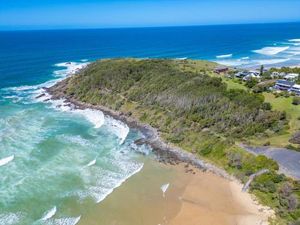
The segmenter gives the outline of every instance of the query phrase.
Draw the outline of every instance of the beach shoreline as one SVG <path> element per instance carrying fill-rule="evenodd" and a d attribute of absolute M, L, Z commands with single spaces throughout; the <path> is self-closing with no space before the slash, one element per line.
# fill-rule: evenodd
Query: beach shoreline
<path fill-rule="evenodd" d="M 162 162 L 173 164 L 177 164 L 180 162 L 188 163 L 203 171 L 210 171 L 221 177 L 225 178 L 229 180 L 235 180 L 235 178 L 229 174 L 224 170 L 214 165 L 204 161 L 197 157 L 195 155 L 175 146 L 173 146 L 161 139 L 159 132 L 154 128 L 147 124 L 141 123 L 137 119 L 123 113 L 108 108 L 104 106 L 94 105 L 89 104 L 78 101 L 76 99 L 68 98 L 62 93 L 57 92 L 57 89 L 53 90 L 53 86 L 49 88 L 45 88 L 46 92 L 50 95 L 50 100 L 63 100 L 65 104 L 72 108 L 81 110 L 88 109 L 98 110 L 104 113 L 104 115 L 111 117 L 124 123 L 130 127 L 131 129 L 135 129 L 139 131 L 143 134 L 144 138 L 140 139 L 135 142 L 138 145 L 146 144 L 150 146 L 155 154 L 159 157 Z M 57 84 L 59 84 L 65 81 L 64 79 Z M 40 96 L 36 97 L 39 98 Z"/>
<path fill-rule="evenodd" d="M 202 160 L 193 154 L 185 151 L 184 150 L 166 143 L 160 137 L 159 131 L 147 124 L 142 123 L 132 116 L 113 110 L 103 106 L 87 104 L 65 96 L 64 93 L 58 91 L 56 85 L 49 88 L 45 88 L 47 93 L 51 96 L 50 100 L 63 100 L 65 104 L 75 109 L 82 109 L 80 110 L 89 109 L 98 110 L 104 113 L 104 115 L 111 117 L 124 123 L 132 129 L 138 130 L 143 134 L 144 138 L 134 141 L 138 145 L 146 144 L 150 146 L 160 162 L 176 166 L 182 163 L 185 163 L 198 169 L 202 172 L 208 172 L 207 174 L 211 173 L 215 176 L 222 178 L 232 184 L 228 187 L 231 191 L 233 196 L 235 196 L 236 202 L 240 202 L 245 207 L 257 213 L 261 213 L 261 216 L 239 216 L 242 217 L 231 224 L 250 224 L 268 224 L 268 218 L 274 217 L 274 211 L 267 207 L 260 205 L 252 194 L 242 192 L 242 185 L 236 178 L 229 174 L 224 170 Z M 186 220 L 186 216 L 190 215 L 188 206 L 188 210 L 183 207 L 181 211 L 176 215 L 170 225 L 180 225 L 177 220 L 181 221 L 182 214 Z M 195 187 L 198 185 L 192 184 L 186 187 Z M 198 208 L 194 215 L 197 219 Z M 194 191 L 187 190 L 187 194 L 191 193 Z M 65 80 L 58 82 L 62 85 L 65 81 Z M 186 173 L 193 171 L 185 170 Z M 195 183 L 199 184 L 199 180 Z"/>

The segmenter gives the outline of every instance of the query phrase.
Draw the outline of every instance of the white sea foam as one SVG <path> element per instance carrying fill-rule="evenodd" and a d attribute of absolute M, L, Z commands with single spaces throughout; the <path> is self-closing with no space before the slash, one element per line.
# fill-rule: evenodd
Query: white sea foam
<path fill-rule="evenodd" d="M 20 222 L 21 218 L 21 214 L 9 213 L 5 214 L 0 214 L 0 224 L 3 225 L 11 225 L 18 224 Z"/>
<path fill-rule="evenodd" d="M 92 166 L 96 164 L 96 159 L 95 159 L 91 161 L 85 166 L 88 167 Z"/>
<path fill-rule="evenodd" d="M 14 155 L 4 158 L 0 159 L 0 166 L 3 166 L 14 160 Z"/>
<path fill-rule="evenodd" d="M 115 183 L 114 188 L 108 189 L 106 189 L 106 193 L 103 193 L 103 188 L 101 188 L 100 195 L 95 193 L 93 194 L 96 194 L 96 202 L 99 203 L 104 200 L 107 196 L 111 194 L 114 190 L 115 189 L 122 185 L 125 181 L 135 174 L 139 172 L 140 172 L 143 167 L 143 164 L 141 164 L 138 168 L 131 173 L 127 174 L 124 178 L 120 180 Z M 105 191 L 105 188 L 104 189 Z"/>
<path fill-rule="evenodd" d="M 58 63 L 54 65 L 57 67 L 61 67 L 65 68 L 64 70 L 60 70 L 55 73 L 57 75 L 62 75 L 64 76 L 65 74 L 70 75 L 74 74 L 88 65 L 90 63 L 84 62 L 79 62 L 81 63 L 73 62 L 64 62 L 62 63 Z"/>
<path fill-rule="evenodd" d="M 247 57 L 242 57 L 241 60 L 249 60 L 251 58 Z"/>
<path fill-rule="evenodd" d="M 70 217 L 66 218 L 52 219 L 47 221 L 46 225 L 75 225 L 80 221 L 81 217 L 82 216 L 77 216 L 79 217 Z"/>
<path fill-rule="evenodd" d="M 234 66 L 232 67 L 239 66 L 247 65 L 251 62 L 244 60 L 216 60 L 218 61 L 214 61 L 217 63 L 228 66 Z"/>
<path fill-rule="evenodd" d="M 113 159 L 109 159 L 108 163 L 112 165 L 116 171 L 115 172 L 110 170 L 104 170 L 96 166 L 94 167 L 87 167 L 91 170 L 82 170 L 82 176 L 85 183 L 88 187 L 87 189 L 74 192 L 67 196 L 72 196 L 76 195 L 81 201 L 88 197 L 92 197 L 96 203 L 100 203 L 102 201 L 124 182 L 132 176 L 137 173 L 143 168 L 143 164 L 130 162 L 123 158 L 127 157 L 124 155 L 118 155 L 123 159 L 117 158 Z M 117 153 L 113 156 L 116 157 Z"/>
<path fill-rule="evenodd" d="M 119 137 L 120 141 L 120 145 L 122 145 L 125 141 L 128 134 L 130 130 L 128 126 L 122 122 L 114 119 L 108 116 L 105 118 L 107 118 L 106 121 L 105 121 L 109 128 L 113 133 Z"/>
<path fill-rule="evenodd" d="M 234 55 L 232 54 L 224 54 L 226 55 L 220 55 L 215 57 L 219 59 L 227 58 L 230 58 Z"/>
<path fill-rule="evenodd" d="M 285 47 L 265 47 L 261 49 L 255 50 L 252 51 L 259 54 L 260 54 L 272 56 L 273 55 L 275 55 L 279 53 L 287 50 L 288 49 L 290 48 L 287 46 Z"/>
<path fill-rule="evenodd" d="M 46 212 L 45 213 L 43 217 L 40 219 L 43 221 L 45 221 L 51 218 L 55 215 L 57 210 L 56 206 Z"/>
<path fill-rule="evenodd" d="M 162 184 L 161 189 L 163 193 L 163 197 L 165 197 L 165 194 L 167 190 L 168 189 L 170 184 L 168 183 L 163 185 Z"/>
<path fill-rule="evenodd" d="M 93 124 L 94 124 L 94 128 L 99 128 L 103 125 L 105 120 L 104 115 L 101 111 L 97 110 L 87 109 L 83 109 L 85 110 L 74 110 L 74 112 L 82 115 L 89 121 Z"/>
<path fill-rule="evenodd" d="M 267 65 L 278 64 L 286 62 L 290 60 L 290 58 L 285 58 L 287 59 L 281 58 L 283 59 L 265 59 L 257 60 L 253 60 L 254 63 L 258 65 Z"/>
<path fill-rule="evenodd" d="M 288 41 L 293 42 L 300 42 L 300 39 L 291 39 Z"/>
<path fill-rule="evenodd" d="M 93 127 L 97 129 L 99 128 L 103 125 L 105 121 L 105 117 L 103 113 L 99 110 L 87 109 L 75 109 L 75 107 L 71 104 L 70 104 L 63 99 L 59 99 L 57 100 L 50 100 L 49 102 L 51 103 L 51 107 L 57 110 L 63 111 L 64 112 L 68 112 L 80 115 L 87 119 L 87 120 L 95 126 Z M 44 95 L 43 99 L 48 99 L 51 97 L 45 96 Z"/>

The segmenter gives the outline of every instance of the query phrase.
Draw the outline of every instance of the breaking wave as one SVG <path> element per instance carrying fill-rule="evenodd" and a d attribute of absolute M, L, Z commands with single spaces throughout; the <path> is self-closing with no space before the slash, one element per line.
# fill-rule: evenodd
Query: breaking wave
<path fill-rule="evenodd" d="M 0 167 L 5 165 L 14 160 L 14 155 L 4 158 L 0 159 Z"/>
<path fill-rule="evenodd" d="M 224 54 L 226 55 L 220 55 L 215 57 L 219 59 L 226 58 L 230 58 L 234 55 L 232 54 Z"/>
<path fill-rule="evenodd" d="M 6 214 L 0 214 L 0 224 L 7 225 L 12 225 L 17 224 L 21 221 L 22 217 L 20 213 L 18 214 L 12 213 L 8 213 Z"/>
<path fill-rule="evenodd" d="M 88 167 L 92 166 L 96 164 L 96 159 L 95 159 L 91 161 L 85 166 Z"/>
<path fill-rule="evenodd" d="M 45 221 L 51 218 L 55 215 L 57 210 L 56 206 L 54 207 L 45 213 L 45 215 L 40 219 L 43 221 Z"/>
<path fill-rule="evenodd" d="M 80 222 L 81 216 L 77 216 L 79 217 L 71 217 L 65 218 L 53 219 L 49 220 L 44 224 L 47 225 L 74 225 L 78 224 L 79 220 Z"/>
<path fill-rule="evenodd" d="M 288 48 L 289 50 L 289 46 L 285 46 L 287 47 L 265 47 L 261 49 L 257 50 L 253 50 L 253 52 L 264 55 L 272 56 L 273 55 L 277 55 L 277 54 L 287 50 Z"/>
<path fill-rule="evenodd" d="M 45 186 L 41 192 L 34 190 L 41 185 L 40 175 L 43 174 L 44 179 L 54 181 L 68 173 L 82 183 L 80 187 L 69 190 L 61 190 L 61 194 L 51 192 L 55 199 L 73 196 L 80 203 L 87 198 L 92 198 L 96 202 L 100 202 L 124 182 L 143 168 L 143 164 L 133 160 L 132 154 L 125 154 L 132 150 L 130 141 L 126 141 L 130 129 L 126 124 L 111 117 L 104 115 L 101 111 L 90 109 L 79 109 L 63 100 L 51 100 L 51 96 L 47 94 L 45 88 L 52 86 L 57 82 L 74 73 L 88 64 L 87 62 L 81 63 L 68 62 L 56 64 L 59 69 L 54 72 L 54 79 L 38 85 L 26 85 L 1 89 L 1 96 L 9 102 L 17 101 L 15 110 L 21 110 L 0 121 L 0 123 L 9 128 L 9 135 L 4 135 L 0 137 L 5 139 L 0 146 L 8 140 L 15 144 L 8 147 L 7 151 L 12 152 L 10 157 L 0 159 L 0 164 L 6 174 L 10 170 L 3 166 L 14 160 L 15 155 L 18 156 L 18 162 L 12 164 L 16 178 L 5 186 L 12 186 L 10 193 L 14 196 L 20 194 L 20 190 L 29 195 L 42 193 L 49 190 Z M 57 126 L 55 122 L 57 116 L 67 121 L 81 117 L 93 125 L 93 129 L 89 129 L 82 135 L 78 135 L 76 128 L 66 131 L 55 130 Z M 73 225 L 79 222 L 80 217 L 72 217 L 58 218 L 63 212 L 56 216 L 58 208 L 54 207 L 44 213 L 43 217 L 35 223 Z M 0 224 L 6 220 L 5 224 L 14 224 L 18 218 L 15 214 L 0 215 Z M 4 188 L 0 193 L 0 197 L 4 196 L 0 203 L 11 205 L 14 199 L 5 192 Z M 22 104 L 33 104 L 28 109 L 20 108 Z M 53 130 L 57 133 L 53 136 L 49 135 Z M 28 165 L 38 168 L 32 171 Z M 16 146 L 23 151 L 17 151 L 13 146 Z M 5 174 L 0 181 L 7 179 Z M 1 134 L 8 131 L 0 130 Z M 80 119 L 80 124 L 85 125 Z M 72 174 L 73 168 L 76 174 Z M 24 211 L 27 219 L 28 214 Z M 62 127 L 67 125 L 61 123 Z"/>
<path fill-rule="evenodd" d="M 291 39 L 288 41 L 293 42 L 300 42 L 300 39 Z"/>

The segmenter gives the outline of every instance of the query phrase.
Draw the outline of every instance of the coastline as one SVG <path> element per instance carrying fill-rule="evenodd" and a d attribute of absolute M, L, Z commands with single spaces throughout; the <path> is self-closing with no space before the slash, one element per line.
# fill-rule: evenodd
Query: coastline
<path fill-rule="evenodd" d="M 63 100 L 66 104 L 70 106 L 75 107 L 75 109 L 91 109 L 98 110 L 102 112 L 106 115 L 125 123 L 132 129 L 137 129 L 143 134 L 144 138 L 136 141 L 135 143 L 139 145 L 146 144 L 150 146 L 155 154 L 159 157 L 161 161 L 172 164 L 177 164 L 181 162 L 187 163 L 203 171 L 208 171 L 212 172 L 217 175 L 230 180 L 236 180 L 233 176 L 229 175 L 226 171 L 214 165 L 204 161 L 200 159 L 193 154 L 186 151 L 176 146 L 172 146 L 160 138 L 159 131 L 147 124 L 142 123 L 138 121 L 138 120 L 123 113 L 115 111 L 106 107 L 97 105 L 93 105 L 86 103 L 81 102 L 74 99 L 69 98 L 65 96 L 61 93 L 57 93 L 56 91 L 51 88 L 55 87 L 53 86 L 49 88 L 45 88 L 46 92 L 50 95 L 50 100 Z M 36 97 L 39 98 L 40 96 Z"/>
<path fill-rule="evenodd" d="M 186 164 L 180 163 L 177 165 L 172 165 L 160 163 L 152 158 L 144 158 L 144 169 L 127 180 L 110 195 L 99 204 L 90 209 L 82 218 L 78 225 L 90 224 L 88 225 L 131 225 L 136 224 L 151 225 L 155 224 L 168 225 L 193 225 L 197 224 L 206 225 L 216 224 L 223 225 L 268 225 L 268 216 L 272 216 L 272 212 L 265 208 L 258 206 L 248 194 L 240 192 L 240 186 L 236 183 L 228 180 L 210 172 L 203 172 L 191 166 L 186 167 Z M 168 183 L 168 187 L 163 194 L 162 187 Z M 192 169 L 195 173 L 186 171 Z M 130 207 L 127 206 L 130 201 Z"/>
<path fill-rule="evenodd" d="M 90 109 L 102 111 L 107 116 L 123 122 L 128 125 L 132 129 L 138 129 L 143 135 L 145 137 L 134 142 L 138 145 L 146 144 L 151 146 L 152 150 L 161 162 L 177 167 L 181 163 L 186 163 L 200 170 L 200 172 L 208 172 L 231 183 L 228 187 L 231 191 L 232 196 L 235 196 L 236 202 L 240 203 L 253 212 L 261 213 L 260 217 L 248 215 L 249 216 L 241 215 L 239 220 L 227 224 L 268 224 L 268 219 L 273 218 L 275 214 L 273 210 L 266 206 L 260 205 L 256 200 L 255 196 L 247 192 L 245 193 L 242 192 L 242 184 L 233 176 L 229 174 L 224 170 L 209 163 L 202 160 L 193 154 L 185 151 L 182 149 L 166 143 L 160 138 L 159 131 L 149 125 L 140 122 L 132 116 L 113 110 L 103 106 L 87 104 L 71 98 L 66 98 L 63 93 L 53 90 L 53 86 L 49 88 L 45 88 L 47 94 L 51 96 L 49 100 L 63 100 L 65 104 L 77 109 Z M 174 221 L 170 224 L 174 225 L 181 224 L 177 220 L 181 221 L 181 215 L 190 219 L 189 206 L 187 211 L 183 206 L 180 212 L 174 217 Z M 188 195 L 194 191 L 188 190 L 186 192 Z M 189 187 L 195 187 L 195 184 L 186 186 Z M 198 209 L 193 216 L 198 215 Z M 185 170 L 185 173 L 192 172 L 188 170 Z M 58 82 L 62 83 L 66 80 Z M 199 184 L 199 180 L 195 183 Z"/>

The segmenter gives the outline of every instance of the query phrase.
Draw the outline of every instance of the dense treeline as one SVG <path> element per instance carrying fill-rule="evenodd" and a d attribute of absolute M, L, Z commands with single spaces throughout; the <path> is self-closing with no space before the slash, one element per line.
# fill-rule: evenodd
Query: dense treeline
<path fill-rule="evenodd" d="M 300 198 L 300 184 L 278 173 L 278 164 L 264 156 L 255 156 L 246 152 L 235 144 L 235 141 L 244 140 L 251 136 L 260 134 L 268 130 L 275 132 L 281 132 L 287 123 L 285 113 L 272 111 L 270 104 L 264 103 L 264 98 L 261 94 L 257 94 L 239 89 L 228 89 L 220 77 L 210 75 L 217 64 L 207 62 L 186 60 L 182 61 L 170 60 L 151 60 L 115 59 L 113 60 L 104 60 L 93 63 L 79 73 L 56 85 L 53 89 L 71 98 L 96 105 L 102 105 L 117 110 L 134 117 L 158 129 L 162 137 L 167 141 L 179 146 L 184 149 L 194 153 L 222 167 L 239 178 L 242 182 L 246 182 L 250 175 L 265 167 L 271 171 L 255 179 L 251 186 L 251 190 L 261 202 L 272 207 L 277 212 L 280 224 L 286 224 L 290 221 L 296 221 L 300 216 L 299 202 Z"/>
<path fill-rule="evenodd" d="M 178 66 L 176 61 L 168 60 L 107 60 L 100 63 L 98 62 L 91 65 L 79 75 L 72 78 L 68 90 L 68 94 L 95 103 L 102 103 L 112 98 L 111 95 L 119 95 L 130 101 L 137 102 L 142 105 L 157 106 L 167 110 L 171 110 L 176 116 L 185 114 L 185 118 L 194 123 L 198 123 L 201 128 L 211 128 L 217 132 L 227 136 L 240 137 L 254 134 L 275 126 L 280 118 L 280 113 L 268 110 L 264 110 L 263 106 L 264 99 L 262 95 L 253 94 L 242 90 L 227 90 L 225 85 L 220 78 L 209 76 L 203 73 L 185 71 Z M 120 103 L 117 104 L 122 104 L 122 99 L 119 99 Z"/>

